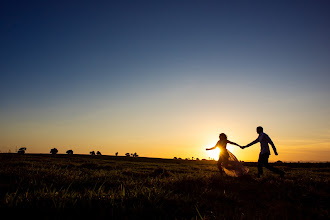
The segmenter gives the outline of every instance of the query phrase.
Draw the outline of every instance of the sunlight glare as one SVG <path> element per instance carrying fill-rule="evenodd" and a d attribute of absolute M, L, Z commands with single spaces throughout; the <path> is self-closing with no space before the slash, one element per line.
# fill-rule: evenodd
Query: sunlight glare
<path fill-rule="evenodd" d="M 209 158 L 207 159 L 212 159 L 217 160 L 219 159 L 220 149 L 217 147 L 216 149 L 207 151 L 208 155 Z"/>

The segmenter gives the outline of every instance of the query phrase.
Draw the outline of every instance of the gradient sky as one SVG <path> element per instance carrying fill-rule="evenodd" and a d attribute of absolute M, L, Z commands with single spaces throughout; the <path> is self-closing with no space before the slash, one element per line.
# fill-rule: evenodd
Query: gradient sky
<path fill-rule="evenodd" d="M 0 4 L 0 152 L 7 152 L 23 146 L 28 148 L 27 153 L 49 153 L 50 148 L 55 147 L 62 153 L 71 148 L 76 153 L 86 154 L 93 150 L 112 155 L 117 151 L 121 155 L 137 152 L 140 156 L 170 158 L 177 157 L 192 157 L 207 158 L 216 156 L 204 150 L 217 142 L 219 133 L 225 132 L 230 140 L 244 146 L 257 138 L 256 127 L 261 125 L 276 145 L 279 156 L 272 155 L 270 160 L 297 161 L 330 161 L 330 2 L 325 0 L 297 1 L 168 1 L 25 1 L 3 0 Z M 241 160 L 256 162 L 261 145 L 257 144 L 243 150 L 233 146 L 227 147 Z"/>

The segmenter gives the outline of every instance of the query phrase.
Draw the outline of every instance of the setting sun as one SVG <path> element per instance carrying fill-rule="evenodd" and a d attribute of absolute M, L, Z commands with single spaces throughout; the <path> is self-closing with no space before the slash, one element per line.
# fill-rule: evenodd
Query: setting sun
<path fill-rule="evenodd" d="M 208 157 L 211 159 L 217 160 L 219 159 L 219 155 L 221 151 L 218 147 L 216 149 L 207 151 Z"/>

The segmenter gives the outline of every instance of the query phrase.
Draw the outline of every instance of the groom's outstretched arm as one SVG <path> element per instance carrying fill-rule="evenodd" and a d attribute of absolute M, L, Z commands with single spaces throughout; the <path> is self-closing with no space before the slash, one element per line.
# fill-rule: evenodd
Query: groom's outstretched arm
<path fill-rule="evenodd" d="M 256 139 L 256 140 L 245 146 L 243 146 L 243 149 L 253 145 L 259 142 L 259 138 Z"/>

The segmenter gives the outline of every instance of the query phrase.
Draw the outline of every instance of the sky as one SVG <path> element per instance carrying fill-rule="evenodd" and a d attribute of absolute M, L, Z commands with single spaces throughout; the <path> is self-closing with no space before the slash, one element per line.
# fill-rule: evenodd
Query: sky
<path fill-rule="evenodd" d="M 218 152 L 204 151 L 217 143 L 219 133 L 226 133 L 229 140 L 245 146 L 257 138 L 256 127 L 261 125 L 274 142 L 279 155 L 271 154 L 270 161 L 330 161 L 330 2 L 325 0 L 295 1 L 195 1 L 191 0 L 115 1 L 28 1 L 2 0 L 0 7 L 0 152 L 12 152 L 21 147 L 27 147 L 27 153 L 47 153 L 55 146 L 61 154 L 70 149 L 79 154 L 87 154 L 93 150 L 108 155 L 131 153 L 137 152 L 140 156 L 166 158 L 217 158 Z M 228 148 L 240 160 L 256 162 L 261 146 L 257 144 L 243 150 L 228 144 Z"/>

